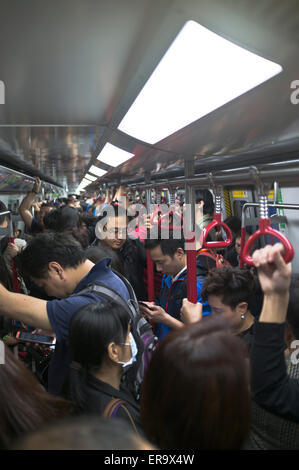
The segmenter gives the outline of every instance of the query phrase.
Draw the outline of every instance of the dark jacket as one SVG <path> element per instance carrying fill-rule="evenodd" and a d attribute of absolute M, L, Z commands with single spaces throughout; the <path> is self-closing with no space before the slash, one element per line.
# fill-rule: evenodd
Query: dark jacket
<path fill-rule="evenodd" d="M 75 408 L 75 414 L 87 413 L 90 414 L 102 415 L 108 403 L 114 398 L 119 398 L 125 400 L 128 404 L 124 405 L 128 412 L 128 414 L 121 406 L 117 411 L 115 418 L 124 420 L 131 426 L 133 431 L 135 430 L 131 420 L 133 420 L 138 432 L 141 432 L 140 417 L 140 409 L 138 404 L 128 391 L 122 389 L 118 390 L 106 383 L 87 373 L 81 387 L 81 394 L 83 398 L 83 404 L 79 408 L 74 402 Z"/>
<path fill-rule="evenodd" d="M 251 388 L 254 399 L 260 406 L 273 413 L 290 420 L 299 421 L 299 380 L 291 378 L 288 374 L 284 353 L 286 346 L 284 338 L 285 328 L 285 324 L 258 322 L 255 324 L 254 339 L 251 348 L 250 358 L 251 368 Z M 291 359 L 298 361 L 298 357 L 292 358 L 291 354 Z"/>
<path fill-rule="evenodd" d="M 147 260 L 146 251 L 143 244 L 140 240 L 136 239 L 127 239 L 123 246 L 118 250 L 118 254 L 121 261 L 123 265 L 124 271 L 124 275 L 129 281 L 132 285 L 138 300 L 146 300 L 147 296 L 146 287 L 144 281 L 144 269 L 147 264 Z"/>

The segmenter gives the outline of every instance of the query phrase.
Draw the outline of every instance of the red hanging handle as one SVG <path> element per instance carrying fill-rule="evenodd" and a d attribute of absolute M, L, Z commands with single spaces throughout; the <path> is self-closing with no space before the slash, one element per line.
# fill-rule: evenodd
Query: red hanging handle
<path fill-rule="evenodd" d="M 12 270 L 13 286 L 13 290 L 15 293 L 19 293 L 20 292 L 20 288 L 17 271 L 13 257 L 11 260 Z M 9 242 L 13 244 L 14 244 L 14 239 L 13 237 L 9 237 Z"/>
<path fill-rule="evenodd" d="M 220 213 L 215 212 L 213 217 L 213 221 L 208 224 L 203 230 L 201 237 L 201 244 L 202 248 L 225 248 L 231 245 L 233 238 L 230 228 L 222 221 L 222 217 Z M 217 227 L 222 227 L 225 232 L 227 236 L 227 239 L 222 241 L 207 241 L 207 237 L 210 231 Z"/>
<path fill-rule="evenodd" d="M 189 301 L 195 304 L 197 303 L 197 279 L 196 260 L 197 254 L 196 249 L 195 236 L 195 232 L 187 232 L 185 240 L 186 240 L 187 268 L 187 297 Z"/>
<path fill-rule="evenodd" d="M 272 236 L 276 238 L 284 245 L 285 251 L 283 257 L 285 263 L 289 263 L 293 259 L 294 255 L 294 249 L 292 245 L 288 239 L 282 234 L 276 230 L 271 227 L 269 218 L 263 218 L 259 220 L 259 229 L 250 237 L 245 245 L 243 250 L 241 252 L 240 259 L 243 267 L 246 263 L 249 267 L 254 265 L 252 257 L 250 256 L 250 252 L 259 238 L 264 235 L 268 235 Z"/>

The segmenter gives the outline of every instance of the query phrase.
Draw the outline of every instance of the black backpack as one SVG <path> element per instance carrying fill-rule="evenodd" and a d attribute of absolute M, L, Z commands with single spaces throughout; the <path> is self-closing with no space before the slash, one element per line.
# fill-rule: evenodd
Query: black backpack
<path fill-rule="evenodd" d="M 102 283 L 98 282 L 91 283 L 85 288 L 79 292 L 72 295 L 77 295 L 88 292 L 96 293 L 99 296 L 108 300 L 113 300 L 127 310 L 132 320 L 131 329 L 132 334 L 137 344 L 138 350 L 136 361 L 128 371 L 124 375 L 122 380 L 126 386 L 134 395 L 137 400 L 140 398 L 140 389 L 146 370 L 151 359 L 152 354 L 156 347 L 159 339 L 154 334 L 151 325 L 142 317 L 140 315 L 138 302 L 135 293 L 131 284 L 123 275 L 112 269 L 112 270 L 123 282 L 126 286 L 128 290 L 130 298 L 128 302 L 127 302 L 113 289 Z"/>

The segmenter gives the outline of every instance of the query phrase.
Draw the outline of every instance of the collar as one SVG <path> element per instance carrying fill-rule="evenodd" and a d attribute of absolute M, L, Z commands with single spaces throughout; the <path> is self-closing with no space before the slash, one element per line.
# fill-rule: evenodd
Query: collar
<path fill-rule="evenodd" d="M 176 276 L 172 277 L 172 283 L 178 280 L 179 278 L 186 269 L 187 268 L 185 265 L 184 267 Z"/>

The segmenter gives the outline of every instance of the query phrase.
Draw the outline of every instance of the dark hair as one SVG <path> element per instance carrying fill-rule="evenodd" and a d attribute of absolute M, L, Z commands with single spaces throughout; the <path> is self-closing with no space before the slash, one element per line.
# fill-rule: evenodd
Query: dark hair
<path fill-rule="evenodd" d="M 290 294 L 286 320 L 292 332 L 295 337 L 295 339 L 299 339 L 299 316 L 298 312 L 299 298 L 299 274 L 291 274 Z"/>
<path fill-rule="evenodd" d="M 208 214 L 213 215 L 214 211 L 214 205 L 213 196 L 211 192 L 207 189 L 198 189 L 196 190 L 195 191 L 195 196 L 196 202 L 197 204 L 201 202 L 202 200 L 204 203 L 203 210 L 203 214 Z"/>
<path fill-rule="evenodd" d="M 114 418 L 109 420 L 96 416 L 89 415 L 69 418 L 59 422 L 43 428 L 37 432 L 29 435 L 14 444 L 13 450 L 129 450 L 154 449 L 143 437 L 138 437 L 124 421 Z"/>
<path fill-rule="evenodd" d="M 70 397 L 76 409 L 84 409 L 84 402 L 83 383 L 87 378 L 86 373 L 92 370 L 100 368 L 104 359 L 107 354 L 107 347 L 112 342 L 118 344 L 125 342 L 130 321 L 130 315 L 124 308 L 112 301 L 106 302 L 99 302 L 87 305 L 78 310 L 73 316 L 70 323 L 69 338 L 69 344 L 72 360 L 82 366 L 79 368 L 71 369 L 69 384 Z"/>
<path fill-rule="evenodd" d="M 124 268 L 117 253 L 118 252 L 116 252 L 105 245 L 105 247 L 103 246 L 99 243 L 98 245 L 89 247 L 85 252 L 86 258 L 96 264 L 98 262 L 102 259 L 106 257 L 111 258 L 111 268 L 118 272 L 122 274 L 124 274 Z"/>
<path fill-rule="evenodd" d="M 161 238 L 161 232 L 159 229 L 158 234 L 158 238 L 154 239 L 146 239 L 144 245 L 145 248 L 150 250 L 160 246 L 163 255 L 168 255 L 173 258 L 174 255 L 178 249 L 178 248 L 182 248 L 185 253 L 185 240 L 183 230 L 180 234 L 180 238 L 175 238 L 179 235 L 177 233 L 169 229 L 169 238 L 165 239 Z"/>
<path fill-rule="evenodd" d="M 1 201 L 0 202 L 0 212 L 6 212 L 7 210 L 7 208 L 5 204 Z M 1 226 L 4 222 L 7 216 L 5 215 L 1 215 L 0 218 L 0 224 Z"/>
<path fill-rule="evenodd" d="M 76 241 L 72 235 L 65 233 L 60 233 L 50 232 L 36 235 L 35 237 L 31 239 L 26 248 L 20 253 L 19 258 L 21 265 L 23 275 L 27 274 L 38 279 L 46 278 L 48 274 L 48 264 L 54 261 L 58 262 L 63 268 L 75 268 L 84 262 L 86 259 L 84 252 L 79 242 Z"/>
<path fill-rule="evenodd" d="M 205 302 L 207 300 L 209 295 L 214 295 L 220 297 L 223 304 L 228 305 L 230 308 L 235 309 L 239 303 L 244 302 L 250 304 L 251 298 L 256 293 L 256 282 L 254 276 L 249 270 L 236 267 L 223 266 L 220 268 L 214 268 L 209 271 L 202 285 L 201 296 Z"/>
<path fill-rule="evenodd" d="M 238 233 L 241 231 L 241 220 L 239 217 L 235 216 L 230 216 L 224 220 L 224 222 L 231 230 L 234 237 L 236 238 Z"/>
<path fill-rule="evenodd" d="M 15 358 L 9 349 L 5 345 L 5 363 L 0 365 L 0 449 L 7 449 L 13 440 L 22 436 L 29 432 L 37 430 L 41 426 L 51 421 L 65 416 L 69 410 L 69 404 L 63 400 L 53 397 L 44 391 L 32 373 L 25 367 L 23 363 Z"/>
<path fill-rule="evenodd" d="M 233 336 L 226 321 L 220 317 L 214 317 L 188 326 L 167 336 L 154 353 L 143 384 L 141 399 L 141 419 L 143 428 L 148 439 L 161 449 L 198 449 L 203 450 L 240 449 L 249 429 L 250 405 L 248 374 L 246 367 L 246 348 L 241 339 Z"/>

